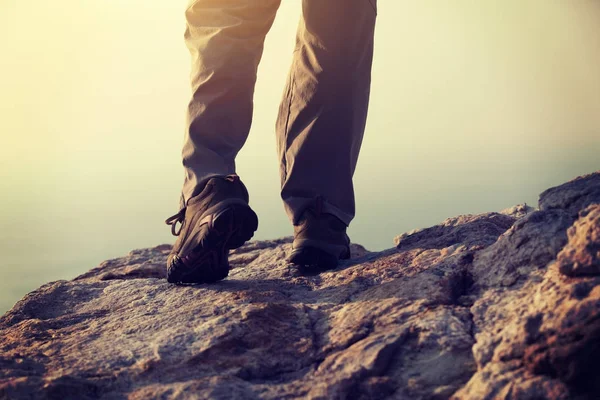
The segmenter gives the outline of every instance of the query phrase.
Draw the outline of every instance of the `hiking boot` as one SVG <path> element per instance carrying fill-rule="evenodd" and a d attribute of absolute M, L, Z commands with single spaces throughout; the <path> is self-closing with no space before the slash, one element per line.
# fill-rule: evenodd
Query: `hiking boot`
<path fill-rule="evenodd" d="M 225 177 L 216 177 L 209 180 L 201 193 L 189 200 L 187 206 L 179 212 L 165 221 L 171 228 L 173 234 L 178 237 L 167 260 L 167 280 L 171 283 L 209 283 L 224 279 L 229 273 L 228 253 L 230 249 L 238 248 L 251 238 L 258 226 L 257 216 L 248 204 L 249 198 L 247 190 L 237 175 L 229 175 Z M 176 230 L 177 222 L 181 223 L 180 229 Z"/>
<path fill-rule="evenodd" d="M 318 196 L 314 206 L 307 209 L 294 227 L 294 237 L 291 254 L 288 261 L 302 269 L 317 270 L 324 270 L 336 268 L 340 259 L 350 259 L 350 240 L 346 232 L 346 225 L 334 215 L 322 212 L 322 199 Z"/>

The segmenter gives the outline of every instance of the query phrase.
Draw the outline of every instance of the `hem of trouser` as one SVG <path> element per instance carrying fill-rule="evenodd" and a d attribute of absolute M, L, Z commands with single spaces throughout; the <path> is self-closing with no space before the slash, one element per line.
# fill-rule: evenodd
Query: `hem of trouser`
<path fill-rule="evenodd" d="M 306 209 L 314 205 L 315 200 L 314 198 L 298 197 L 288 197 L 284 199 L 284 206 L 287 214 L 293 225 L 296 225 L 299 220 Z M 340 219 L 348 227 L 355 216 L 345 212 L 331 203 L 324 201 L 322 205 L 322 212 L 333 215 Z"/>
<path fill-rule="evenodd" d="M 229 174 L 209 174 L 197 183 L 193 185 L 191 183 L 187 182 L 184 183 L 180 196 L 179 209 L 180 211 L 188 206 L 187 204 L 191 198 L 201 193 L 205 186 L 207 182 L 211 179 L 215 177 L 225 177 Z"/>

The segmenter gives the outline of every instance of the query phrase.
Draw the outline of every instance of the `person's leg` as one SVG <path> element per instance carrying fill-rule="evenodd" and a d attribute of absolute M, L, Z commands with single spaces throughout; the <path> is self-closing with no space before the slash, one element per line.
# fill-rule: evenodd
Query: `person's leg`
<path fill-rule="evenodd" d="M 274 19 L 280 0 L 192 0 L 186 12 L 187 26 L 185 38 L 192 57 L 192 99 L 189 104 L 183 158 L 186 175 L 181 197 L 180 211 L 166 220 L 177 238 L 167 259 L 167 281 L 174 283 L 205 283 L 217 281 L 226 277 L 229 271 L 228 254 L 230 249 L 237 248 L 252 237 L 258 225 L 257 216 L 250 207 L 248 192 L 235 172 L 235 157 L 247 138 L 252 118 L 253 95 L 257 69 L 263 48 L 264 39 Z"/>
<path fill-rule="evenodd" d="M 281 162 L 281 195 L 287 212 L 295 226 L 307 207 L 312 207 L 315 198 L 323 198 L 322 211 L 336 216 L 347 226 L 355 215 L 354 193 L 352 179 L 356 166 L 365 126 L 369 98 L 374 32 L 376 16 L 376 0 L 303 0 L 303 16 L 298 30 L 293 62 L 277 122 L 278 149 Z"/>
<path fill-rule="evenodd" d="M 192 57 L 192 69 L 191 76 L 192 98 L 188 107 L 184 144 L 182 153 L 185 176 L 181 199 L 181 208 L 185 207 L 190 198 L 200 193 L 208 179 L 214 176 L 224 176 L 235 173 L 235 157 L 245 142 L 250 128 L 253 109 L 253 96 L 258 64 L 262 54 L 264 39 L 273 22 L 280 0 L 191 0 L 185 14 L 187 23 L 185 41 Z"/>

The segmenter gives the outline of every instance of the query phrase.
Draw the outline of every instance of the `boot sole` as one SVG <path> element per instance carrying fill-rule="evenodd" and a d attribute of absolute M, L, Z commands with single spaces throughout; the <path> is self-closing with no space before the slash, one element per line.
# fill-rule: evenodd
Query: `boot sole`
<path fill-rule="evenodd" d="M 245 242 L 251 239 L 258 226 L 258 217 L 248 205 L 232 204 L 215 214 L 209 223 L 208 229 L 200 244 L 184 257 L 173 259 L 167 275 L 167 280 L 172 283 L 186 283 L 190 284 L 211 283 L 222 280 L 228 276 L 229 271 L 228 254 L 229 250 L 241 247 Z"/>
<path fill-rule="evenodd" d="M 298 267 L 304 272 L 336 269 L 339 259 L 346 259 L 350 258 L 349 253 L 343 253 L 339 258 L 321 249 L 314 247 L 307 247 L 298 248 L 293 250 L 288 260 L 292 264 L 296 265 Z"/>

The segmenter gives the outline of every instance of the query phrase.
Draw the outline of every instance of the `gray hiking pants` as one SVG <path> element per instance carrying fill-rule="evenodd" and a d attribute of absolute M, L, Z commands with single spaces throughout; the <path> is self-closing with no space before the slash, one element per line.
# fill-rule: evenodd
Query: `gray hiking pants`
<path fill-rule="evenodd" d="M 323 211 L 335 215 L 348 225 L 355 215 L 354 193 L 352 179 L 356 166 L 365 126 L 369 97 L 374 31 L 376 16 L 376 0 L 302 0 L 303 17 L 299 24 L 291 69 L 282 100 L 276 125 L 278 155 L 280 159 L 281 193 L 287 214 L 294 223 L 318 195 L 324 200 Z M 193 94 L 188 109 L 184 146 L 182 152 L 185 175 L 181 204 L 182 209 L 190 198 L 200 193 L 209 177 L 235 174 L 235 157 L 247 139 L 252 119 L 254 86 L 265 37 L 271 26 L 281 0 L 192 0 L 186 12 L 187 27 L 184 38 L 192 56 L 191 86 Z"/>

